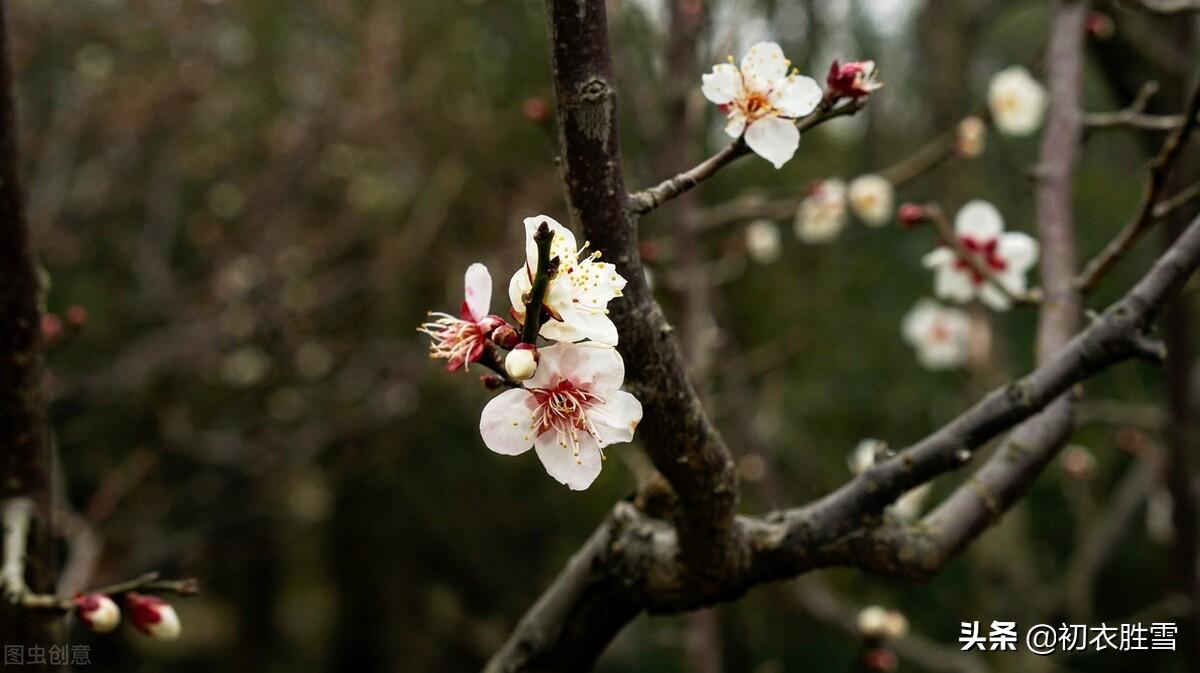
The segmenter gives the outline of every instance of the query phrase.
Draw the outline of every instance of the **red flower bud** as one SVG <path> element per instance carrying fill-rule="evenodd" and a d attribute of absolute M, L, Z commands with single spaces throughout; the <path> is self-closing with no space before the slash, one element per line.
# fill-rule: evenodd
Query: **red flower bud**
<path fill-rule="evenodd" d="M 491 333 L 490 337 L 493 342 L 502 347 L 507 349 L 511 349 L 517 346 L 520 341 L 520 336 L 514 328 L 506 323 L 495 328 Z"/>
<path fill-rule="evenodd" d="M 82 328 L 86 323 L 88 319 L 88 313 L 86 308 L 78 304 L 73 304 L 65 310 L 64 315 L 68 324 L 75 328 Z"/>
<path fill-rule="evenodd" d="M 503 379 L 494 374 L 488 374 L 480 376 L 480 381 L 486 389 L 491 390 L 499 389 L 504 383 Z"/>
<path fill-rule="evenodd" d="M 836 60 L 832 63 L 826 79 L 826 83 L 829 90 L 838 96 L 856 98 L 870 95 L 874 91 L 880 88 L 884 85 L 876 80 L 875 62 L 869 60 L 852 62 L 841 64 Z"/>
<path fill-rule="evenodd" d="M 59 338 L 63 332 L 63 325 L 61 319 L 56 315 L 52 313 L 48 313 L 41 316 L 40 327 L 41 334 L 44 342 L 52 342 Z"/>
<path fill-rule="evenodd" d="M 897 670 L 898 666 L 898 660 L 895 654 L 890 650 L 883 648 L 874 648 L 865 653 L 862 660 L 865 668 L 870 671 L 875 671 L 881 673 L 890 673 Z"/>
<path fill-rule="evenodd" d="M 99 633 L 111 632 L 119 623 L 121 616 L 120 610 L 115 603 L 109 596 L 102 594 L 81 594 L 75 596 L 72 600 L 76 607 L 76 612 L 81 622 L 92 631 Z"/>
<path fill-rule="evenodd" d="M 539 97 L 528 97 L 522 104 L 522 114 L 528 120 L 535 123 L 541 123 L 547 120 L 548 114 L 548 107 L 545 101 Z"/>
<path fill-rule="evenodd" d="M 897 218 L 899 223 L 903 228 L 910 229 L 928 220 L 928 217 L 925 208 L 919 204 L 910 202 L 906 202 L 899 207 Z"/>
<path fill-rule="evenodd" d="M 1085 21 L 1085 30 L 1087 35 L 1092 38 L 1102 41 L 1110 39 L 1115 33 L 1115 24 L 1112 18 L 1108 14 L 1098 11 L 1089 11 Z"/>
<path fill-rule="evenodd" d="M 181 625 L 178 617 L 172 606 L 164 600 L 155 596 L 145 595 L 134 592 L 130 592 L 126 595 L 125 604 L 131 624 L 144 634 L 152 638 L 163 640 L 174 640 L 180 635 Z"/>

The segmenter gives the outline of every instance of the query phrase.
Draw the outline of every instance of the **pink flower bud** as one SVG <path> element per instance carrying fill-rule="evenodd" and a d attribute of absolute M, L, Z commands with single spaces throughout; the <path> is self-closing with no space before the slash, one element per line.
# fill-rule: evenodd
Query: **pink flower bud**
<path fill-rule="evenodd" d="M 72 600 L 76 607 L 77 614 L 81 622 L 89 629 L 98 633 L 106 633 L 112 631 L 119 624 L 121 616 L 120 610 L 113 600 L 108 596 L 103 594 L 82 594 L 75 596 Z"/>
<path fill-rule="evenodd" d="M 539 97 L 528 97 L 522 104 L 522 114 L 528 120 L 535 123 L 541 123 L 547 120 L 548 114 L 548 107 L 545 101 Z"/>
<path fill-rule="evenodd" d="M 513 327 L 505 323 L 494 329 L 491 333 L 491 338 L 493 342 L 502 347 L 507 349 L 511 349 L 517 346 L 520 341 L 520 336 Z"/>
<path fill-rule="evenodd" d="M 869 60 L 852 62 L 841 64 L 836 60 L 832 63 L 826 79 L 828 90 L 841 97 L 847 97 L 856 98 L 870 95 L 874 91 L 880 88 L 884 85 L 876 80 L 875 62 Z"/>
<path fill-rule="evenodd" d="M 82 328 L 86 323 L 88 319 L 88 312 L 84 306 L 77 304 L 73 304 L 65 310 L 64 315 L 67 323 L 74 328 Z"/>
<path fill-rule="evenodd" d="M 873 648 L 865 653 L 862 660 L 864 667 L 869 671 L 884 673 L 890 673 L 897 670 L 898 664 L 898 660 L 895 654 L 890 650 L 882 648 Z"/>
<path fill-rule="evenodd" d="M 1085 20 L 1085 30 L 1087 35 L 1092 38 L 1101 41 L 1109 40 L 1115 33 L 1115 24 L 1112 18 L 1108 14 L 1098 11 L 1089 11 Z"/>
<path fill-rule="evenodd" d="M 498 375 L 491 374 L 480 375 L 480 381 L 487 390 L 495 390 L 500 388 L 504 382 Z"/>
<path fill-rule="evenodd" d="M 144 634 L 152 638 L 162 640 L 174 640 L 181 634 L 181 624 L 175 611 L 171 605 L 164 600 L 155 596 L 145 595 L 130 591 L 126 596 L 125 603 L 131 624 Z"/>
<path fill-rule="evenodd" d="M 52 313 L 48 313 L 41 316 L 40 329 L 43 341 L 48 343 L 56 340 L 63 334 L 63 324 L 60 318 L 56 315 Z"/>
<path fill-rule="evenodd" d="M 927 220 L 927 214 L 925 209 L 922 205 L 910 202 L 906 202 L 899 207 L 897 219 L 900 225 L 907 229 L 911 229 Z"/>
<path fill-rule="evenodd" d="M 537 367 L 538 359 L 538 353 L 534 344 L 520 343 L 505 357 L 504 367 L 509 376 L 518 381 L 523 381 L 533 377 Z"/>

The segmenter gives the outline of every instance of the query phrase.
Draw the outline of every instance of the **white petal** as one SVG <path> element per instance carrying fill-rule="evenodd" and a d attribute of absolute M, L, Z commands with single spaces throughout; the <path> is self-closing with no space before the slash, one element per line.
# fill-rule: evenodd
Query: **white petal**
<path fill-rule="evenodd" d="M 537 373 L 526 385 L 531 388 L 550 388 L 560 379 L 567 379 L 579 386 L 587 386 L 592 393 L 603 397 L 617 390 L 623 382 L 625 370 L 623 359 L 614 348 L 591 342 L 578 343 L 560 342 L 540 350 L 541 358 Z"/>
<path fill-rule="evenodd" d="M 550 230 L 554 235 L 551 245 L 551 256 L 560 256 L 563 264 L 574 263 L 577 249 L 576 239 L 572 232 L 552 218 L 543 214 L 533 217 L 523 219 L 526 233 L 526 244 L 527 260 L 530 269 L 536 271 L 538 259 L 536 243 L 534 241 L 534 236 L 541 223 L 545 222 Z"/>
<path fill-rule="evenodd" d="M 611 444 L 632 441 L 637 426 L 642 419 L 643 411 L 640 403 L 632 394 L 618 390 L 612 392 L 602 403 L 594 406 L 588 410 L 588 416 L 597 429 L 601 446 L 607 446 Z"/>
<path fill-rule="evenodd" d="M 901 331 L 906 341 L 915 346 L 923 342 L 928 329 L 934 321 L 939 308 L 937 304 L 927 299 L 922 299 L 909 312 L 903 319 Z"/>
<path fill-rule="evenodd" d="M 1046 89 L 1023 68 L 1014 66 L 997 73 L 989 83 L 988 94 L 988 102 L 994 123 L 1001 132 L 1014 136 L 1024 136 L 1034 133 L 1041 125 L 1046 106 Z"/>
<path fill-rule="evenodd" d="M 1004 233 L 999 239 L 997 247 L 997 254 L 1006 262 L 1009 271 L 1022 274 L 1036 263 L 1039 252 L 1039 245 L 1036 239 L 1022 232 Z"/>
<path fill-rule="evenodd" d="M 959 237 L 972 239 L 979 242 L 986 242 L 997 238 L 1003 231 L 1003 219 L 998 210 L 992 204 L 982 200 L 973 200 L 964 205 L 958 212 L 955 219 L 955 232 Z"/>
<path fill-rule="evenodd" d="M 943 299 L 960 303 L 964 303 L 970 300 L 975 295 L 975 287 L 970 276 L 952 265 L 945 265 L 938 268 L 935 273 L 934 288 L 935 295 Z"/>
<path fill-rule="evenodd" d="M 711 73 L 702 75 L 702 93 L 710 102 L 720 105 L 730 103 L 739 97 L 743 89 L 741 73 L 734 65 L 726 63 L 714 66 Z"/>
<path fill-rule="evenodd" d="M 492 289 L 492 279 L 486 267 L 480 263 L 473 263 L 468 268 L 465 274 L 465 301 L 474 319 L 478 321 L 487 316 L 489 312 Z"/>
<path fill-rule="evenodd" d="M 549 475 L 573 490 L 584 490 L 594 481 L 601 471 L 602 461 L 600 450 L 594 439 L 584 431 L 578 437 L 578 456 L 570 446 L 563 444 L 554 431 L 547 431 L 538 436 L 535 442 L 536 453 Z"/>
<path fill-rule="evenodd" d="M 619 338 L 615 325 L 607 314 L 568 309 L 559 311 L 563 321 L 549 320 L 542 324 L 539 334 L 549 340 L 567 342 L 580 341 L 586 339 L 609 346 L 616 346 Z"/>
<path fill-rule="evenodd" d="M 508 292 L 512 307 L 518 319 L 523 319 L 526 308 L 524 297 L 531 289 L 531 283 L 527 269 L 523 266 L 514 273 L 510 280 Z"/>
<path fill-rule="evenodd" d="M 793 75 L 776 82 L 770 97 L 771 104 L 785 116 L 796 118 L 803 117 L 814 111 L 824 96 L 823 88 L 812 78 L 800 75 Z"/>
<path fill-rule="evenodd" d="M 892 184 L 886 179 L 878 175 L 863 175 L 853 180 L 849 185 L 848 198 L 851 207 L 857 216 L 866 223 L 873 226 L 881 226 L 891 221 L 893 212 L 894 194 Z"/>
<path fill-rule="evenodd" d="M 741 71 L 746 79 L 746 85 L 757 91 L 764 91 L 777 80 L 786 76 L 790 63 L 784 56 L 782 49 L 778 44 L 771 42 L 760 42 L 750 47 L 741 63 Z"/>
<path fill-rule="evenodd" d="M 529 391 L 522 389 L 510 389 L 494 397 L 483 409 L 480 422 L 480 432 L 486 446 L 494 452 L 505 455 L 518 455 L 528 450 L 534 442 L 533 411 L 536 401 Z"/>
<path fill-rule="evenodd" d="M 740 111 L 735 109 L 730 111 L 727 123 L 724 130 L 727 135 L 732 138 L 740 138 L 745 129 L 746 123 L 745 114 Z"/>
<path fill-rule="evenodd" d="M 756 153 L 769 161 L 778 169 L 791 159 L 797 149 L 800 137 L 799 131 L 791 121 L 778 117 L 764 117 L 749 125 L 745 134 L 745 139 L 748 146 Z"/>
<path fill-rule="evenodd" d="M 922 261 L 923 266 L 931 269 L 954 263 L 956 255 L 949 247 L 941 246 L 923 256 Z"/>
<path fill-rule="evenodd" d="M 980 300 L 986 305 L 996 311 L 1007 311 L 1011 306 L 1011 301 L 1005 293 L 991 283 L 986 283 L 979 292 Z"/>

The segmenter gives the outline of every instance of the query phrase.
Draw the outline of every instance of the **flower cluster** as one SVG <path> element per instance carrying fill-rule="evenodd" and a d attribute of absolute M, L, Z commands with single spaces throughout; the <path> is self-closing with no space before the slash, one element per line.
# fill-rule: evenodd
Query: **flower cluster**
<path fill-rule="evenodd" d="M 430 357 L 448 360 L 448 370 L 477 361 L 503 375 L 485 379 L 492 387 L 509 386 L 486 405 L 480 418 L 480 434 L 487 448 L 502 455 L 519 455 L 532 447 L 549 475 L 574 490 L 586 489 L 599 475 L 606 445 L 631 441 L 643 414 L 636 397 L 620 389 L 624 379 L 624 363 L 616 348 L 619 334 L 608 313 L 608 303 L 621 295 L 626 282 L 612 264 L 600 261 L 600 253 L 578 245 L 573 232 L 545 215 L 525 219 L 526 247 L 524 264 L 511 276 L 508 291 L 515 326 L 489 312 L 492 280 L 483 264 L 472 264 L 466 275 L 466 298 L 460 319 L 438 313 L 418 329 L 431 337 Z M 538 336 L 556 343 L 540 348 L 535 342 Z M 536 321 L 537 333 L 525 328 L 530 320 Z"/>
<path fill-rule="evenodd" d="M 158 597 L 129 591 L 125 596 L 124 603 L 131 624 L 139 631 L 152 638 L 160 640 L 173 640 L 179 637 L 181 630 L 181 623 L 177 614 L 171 604 Z M 77 617 L 89 629 L 98 633 L 112 632 L 120 623 L 122 614 L 120 609 L 110 596 L 102 593 L 79 594 L 72 599 Z"/>

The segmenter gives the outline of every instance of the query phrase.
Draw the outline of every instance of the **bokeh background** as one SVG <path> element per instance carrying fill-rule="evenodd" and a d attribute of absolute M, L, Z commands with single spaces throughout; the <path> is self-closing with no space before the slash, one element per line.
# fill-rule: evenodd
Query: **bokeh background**
<path fill-rule="evenodd" d="M 613 502 L 632 493 L 649 465 L 637 444 L 612 448 L 602 477 L 585 493 L 571 493 L 549 478 L 531 455 L 512 459 L 487 452 L 476 431 L 486 392 L 473 372 L 449 374 L 426 356 L 427 341 L 414 330 L 429 310 L 457 311 L 466 265 L 485 261 L 496 279 L 494 311 L 507 312 L 503 289 L 520 262 L 523 216 L 567 216 L 556 166 L 545 18 L 533 0 L 13 0 L 8 2 L 31 221 L 49 281 L 48 308 L 63 320 L 49 357 L 49 383 L 59 459 L 65 582 L 94 586 L 153 570 L 202 580 L 203 595 L 177 601 L 185 636 L 174 644 L 151 643 L 128 630 L 106 638 L 73 629 L 72 641 L 92 644 L 95 671 L 477 671 Z M 847 480 L 846 454 L 865 436 L 904 446 L 953 416 L 989 386 L 1030 366 L 1035 313 L 1019 309 L 990 320 L 991 357 L 964 372 L 927 373 L 899 335 L 902 315 L 932 287 L 919 258 L 935 244 L 931 233 L 851 224 L 833 243 L 804 246 L 781 217 L 782 255 L 769 264 L 747 258 L 743 220 L 694 231 L 678 224 L 746 194 L 797 199 L 814 179 L 855 176 L 891 165 L 982 107 L 989 76 L 1012 63 L 1040 72 L 1048 3 L 1033 0 L 611 1 L 609 7 L 628 181 L 634 187 L 656 181 L 722 146 L 718 115 L 699 95 L 699 74 L 760 38 L 778 40 L 802 72 L 821 79 L 831 59 L 874 58 L 886 83 L 865 112 L 806 134 L 796 158 L 780 171 L 748 158 L 641 223 L 645 255 L 658 295 L 689 353 L 703 394 L 739 459 L 745 512 L 805 503 Z M 1167 380 L 1150 365 L 1125 364 L 1087 385 L 1084 422 L 1071 443 L 1088 448 L 1083 470 L 1052 465 L 1022 504 L 931 583 L 916 585 L 835 570 L 752 592 L 740 602 L 693 615 L 639 618 L 598 663 L 599 671 L 850 671 L 862 645 L 845 627 L 859 607 L 874 603 L 903 610 L 933 659 L 901 658 L 901 670 L 1084 671 L 1194 671 L 1181 653 L 1083 654 L 1050 658 L 995 652 L 965 662 L 956 655 L 959 621 L 1077 622 L 1186 621 L 1168 495 L 1157 466 L 1178 427 L 1162 409 Z M 1149 109 L 1173 112 L 1198 59 L 1189 18 L 1161 20 L 1127 6 L 1097 2 L 1116 32 L 1089 37 L 1087 109 L 1118 110 L 1147 78 L 1162 84 Z M 1038 141 L 991 135 L 982 158 L 950 162 L 900 189 L 899 200 L 937 199 L 950 212 L 972 197 L 993 200 L 1014 230 L 1032 231 L 1031 177 Z M 1142 195 L 1144 163 L 1162 136 L 1118 130 L 1090 134 L 1084 146 L 1076 191 L 1082 251 L 1095 251 L 1133 214 Z M 1152 236 L 1108 280 L 1093 302 L 1100 307 L 1127 286 L 1162 245 Z M 679 16 L 696 20 L 695 39 L 678 43 Z M 936 482 L 933 498 L 955 486 L 958 474 Z"/>

